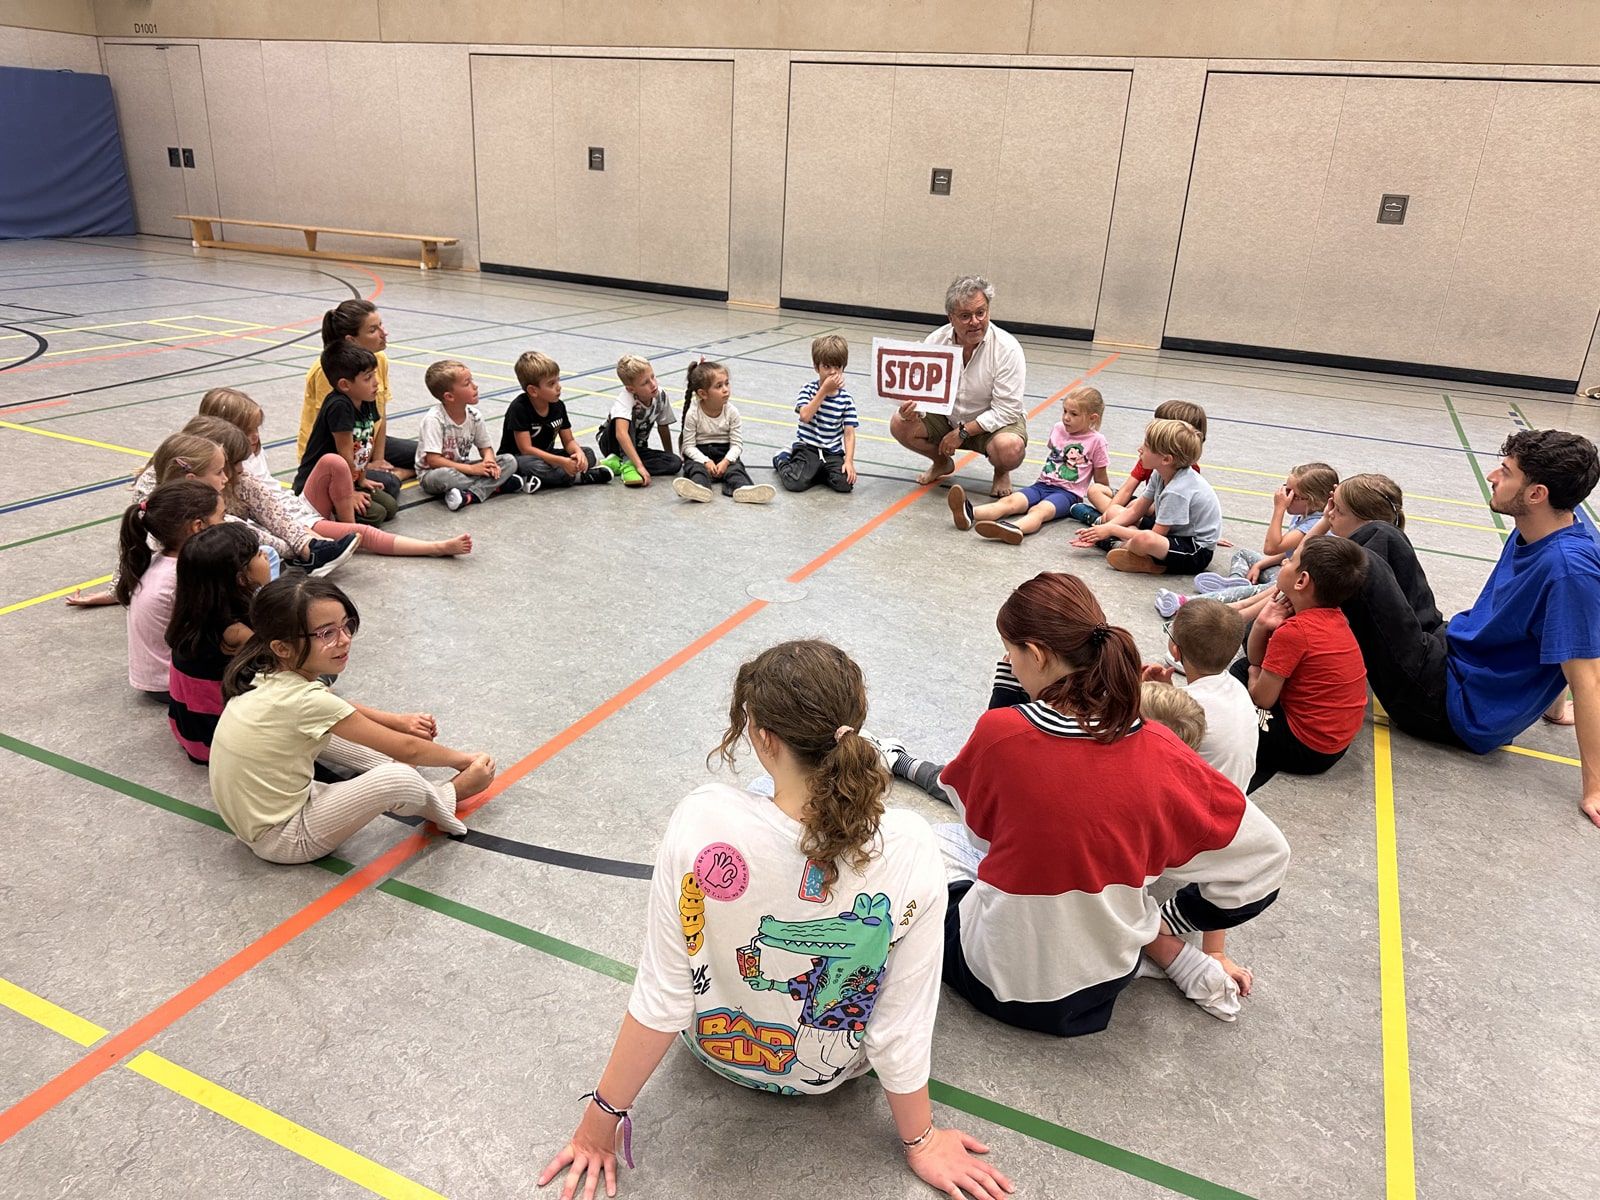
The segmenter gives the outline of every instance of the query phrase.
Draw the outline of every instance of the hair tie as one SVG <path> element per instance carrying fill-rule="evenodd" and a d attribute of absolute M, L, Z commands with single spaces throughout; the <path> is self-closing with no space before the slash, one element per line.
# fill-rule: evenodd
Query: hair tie
<path fill-rule="evenodd" d="M 847 733 L 854 732 L 853 727 L 846 725 L 842 725 L 835 731 L 834 738 L 835 742 L 839 743 Z"/>
<path fill-rule="evenodd" d="M 1096 650 L 1102 648 L 1110 638 L 1111 630 L 1108 625 L 1101 623 L 1092 628 L 1089 637 Z"/>
<path fill-rule="evenodd" d="M 138 507 L 140 512 L 143 513 L 147 511 L 148 502 L 148 498 L 142 499 L 138 502 Z"/>

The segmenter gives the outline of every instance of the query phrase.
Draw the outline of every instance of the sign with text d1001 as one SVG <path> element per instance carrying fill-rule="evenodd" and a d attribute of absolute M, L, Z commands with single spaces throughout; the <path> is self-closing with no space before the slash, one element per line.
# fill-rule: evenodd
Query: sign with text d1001
<path fill-rule="evenodd" d="M 872 352 L 875 396 L 880 400 L 896 405 L 913 402 L 920 411 L 947 415 L 952 411 L 959 372 L 959 347 L 874 338 Z"/>

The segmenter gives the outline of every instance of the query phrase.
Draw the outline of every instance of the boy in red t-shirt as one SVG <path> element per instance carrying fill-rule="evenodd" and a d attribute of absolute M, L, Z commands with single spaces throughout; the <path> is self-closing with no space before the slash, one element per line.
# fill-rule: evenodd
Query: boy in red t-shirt
<path fill-rule="evenodd" d="M 1343 756 L 1363 723 L 1367 697 L 1366 672 L 1362 654 L 1340 606 L 1359 591 L 1367 574 L 1366 550 L 1341 536 L 1327 535 L 1305 540 L 1279 572 L 1276 595 L 1255 621 L 1247 641 L 1247 658 L 1234 664 L 1233 673 L 1245 683 L 1256 706 L 1269 712 L 1270 720 L 1259 736 L 1255 771 L 1247 791 L 1252 793 L 1278 772 L 1308 775 L 1324 773 Z"/>

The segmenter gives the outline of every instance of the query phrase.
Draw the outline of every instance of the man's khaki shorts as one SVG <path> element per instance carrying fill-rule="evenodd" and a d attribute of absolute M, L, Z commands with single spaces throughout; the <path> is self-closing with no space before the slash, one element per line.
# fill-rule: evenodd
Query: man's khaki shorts
<path fill-rule="evenodd" d="M 1028 432 L 1025 420 L 1020 419 L 993 432 L 982 432 L 967 439 L 958 449 L 965 451 L 970 451 L 982 454 L 986 453 L 991 438 L 998 434 L 1015 434 L 1026 444 L 1028 440 Z M 949 418 L 941 414 L 923 413 L 922 417 L 926 437 L 937 446 L 955 427 Z"/>

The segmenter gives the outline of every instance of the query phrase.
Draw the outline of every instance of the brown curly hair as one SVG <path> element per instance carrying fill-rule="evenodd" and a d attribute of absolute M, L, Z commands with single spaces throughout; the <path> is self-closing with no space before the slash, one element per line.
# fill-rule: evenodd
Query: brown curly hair
<path fill-rule="evenodd" d="M 859 733 L 867 714 L 865 683 L 859 666 L 839 648 L 822 640 L 797 640 L 776 645 L 739 667 L 730 704 L 728 729 L 708 758 L 719 757 L 731 767 L 737 744 L 748 728 L 765 730 L 784 743 L 806 769 L 809 793 L 799 850 L 822 867 L 827 888 L 839 879 L 839 860 L 847 859 L 858 872 L 870 861 L 891 780 L 876 747 Z"/>

